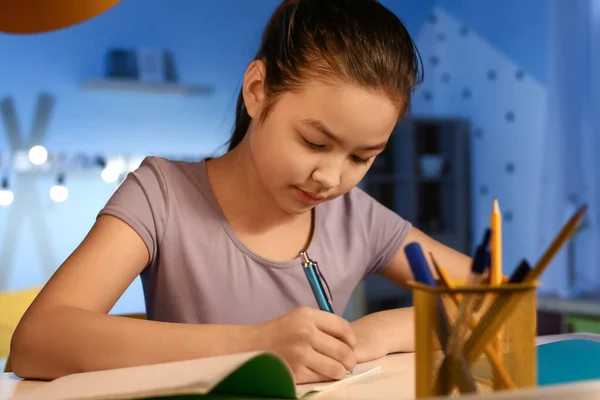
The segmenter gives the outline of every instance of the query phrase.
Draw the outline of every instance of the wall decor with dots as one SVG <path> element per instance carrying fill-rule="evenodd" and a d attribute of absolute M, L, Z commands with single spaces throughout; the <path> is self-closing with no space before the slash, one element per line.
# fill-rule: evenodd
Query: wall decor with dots
<path fill-rule="evenodd" d="M 469 119 L 471 126 L 471 191 L 473 224 L 472 229 L 475 238 L 480 237 L 485 227 L 489 226 L 489 216 L 494 198 L 498 198 L 504 218 L 503 237 L 505 272 L 510 272 L 524 256 L 531 260 L 537 260 L 539 247 L 535 240 L 540 215 L 536 212 L 541 185 L 542 145 L 545 118 L 546 88 L 526 73 L 524 69 L 508 58 L 483 37 L 438 5 L 433 9 L 427 23 L 415 41 L 424 62 L 424 83 L 415 91 L 411 111 L 417 117 L 462 118 Z"/>

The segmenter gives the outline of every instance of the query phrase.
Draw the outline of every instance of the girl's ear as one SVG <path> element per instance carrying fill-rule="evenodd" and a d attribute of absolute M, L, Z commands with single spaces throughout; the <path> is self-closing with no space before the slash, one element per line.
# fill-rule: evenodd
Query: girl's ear
<path fill-rule="evenodd" d="M 250 64 L 245 73 L 242 90 L 245 106 L 249 116 L 254 120 L 260 117 L 262 110 L 265 105 L 265 94 L 264 87 L 266 72 L 266 64 L 261 60 L 255 60 Z"/>

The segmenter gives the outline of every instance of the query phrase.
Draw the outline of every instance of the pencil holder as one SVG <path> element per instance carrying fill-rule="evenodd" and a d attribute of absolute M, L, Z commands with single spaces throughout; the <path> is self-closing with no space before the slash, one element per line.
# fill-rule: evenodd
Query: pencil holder
<path fill-rule="evenodd" d="M 415 316 L 415 347 L 416 397 L 481 393 L 536 386 L 536 305 L 537 283 L 506 284 L 498 286 L 481 285 L 446 287 L 442 286 L 434 287 L 411 281 Z"/>

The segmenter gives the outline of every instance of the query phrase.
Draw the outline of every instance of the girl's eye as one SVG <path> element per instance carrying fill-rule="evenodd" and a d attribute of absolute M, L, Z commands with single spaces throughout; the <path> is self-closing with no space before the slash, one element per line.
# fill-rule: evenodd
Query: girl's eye
<path fill-rule="evenodd" d="M 317 150 L 321 149 L 325 147 L 325 145 L 317 144 L 307 140 L 306 138 L 303 138 L 303 140 L 308 147 L 312 149 Z"/>
<path fill-rule="evenodd" d="M 352 155 L 352 158 L 354 162 L 362 164 L 367 164 L 369 161 L 369 159 L 362 158 L 355 155 Z"/>
<path fill-rule="evenodd" d="M 315 151 L 324 149 L 327 145 L 319 144 L 310 141 L 303 137 L 302 138 L 304 143 L 310 148 Z M 368 163 L 370 159 L 368 158 L 363 158 L 352 154 L 351 158 L 355 163 L 360 164 L 366 164 Z"/>

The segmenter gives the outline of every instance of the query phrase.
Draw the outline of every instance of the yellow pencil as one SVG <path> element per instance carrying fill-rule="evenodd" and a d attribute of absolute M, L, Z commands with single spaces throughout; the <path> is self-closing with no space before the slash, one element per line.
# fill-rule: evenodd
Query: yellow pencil
<path fill-rule="evenodd" d="M 576 231 L 582 220 L 584 215 L 587 210 L 587 205 L 582 205 L 576 213 L 564 226 L 535 266 L 527 276 L 526 279 L 527 282 L 532 282 L 538 279 L 562 247 Z"/>
<path fill-rule="evenodd" d="M 498 357 L 491 344 L 487 344 L 484 349 L 485 353 L 489 360 L 498 378 L 505 388 L 510 389 L 517 388 L 511 377 L 507 372 L 502 362 Z M 453 290 L 454 286 L 449 275 L 445 269 L 437 263 L 432 253 L 430 253 L 431 260 L 443 286 Z M 450 296 L 451 299 L 458 308 L 463 297 L 457 293 Z M 471 316 L 468 321 L 472 330 L 476 329 L 477 324 L 474 318 Z"/>
<path fill-rule="evenodd" d="M 490 245 L 491 255 L 490 278 L 490 285 L 501 285 L 503 280 L 502 261 L 502 218 L 498 200 L 494 198 L 492 210 L 490 217 L 491 236 Z M 499 329 L 496 339 L 492 344 L 497 349 L 497 355 L 501 361 L 503 358 L 503 336 L 502 329 Z M 494 375 L 494 386 L 498 388 L 498 380 L 496 375 Z"/>
<path fill-rule="evenodd" d="M 491 255 L 490 285 L 501 285 L 503 280 L 502 261 L 502 218 L 499 205 L 498 200 L 494 198 L 492 212 L 490 217 L 491 235 L 490 245 Z"/>
<path fill-rule="evenodd" d="M 493 203 L 492 211 L 490 215 L 490 228 L 491 232 L 490 245 L 491 261 L 489 277 L 489 283 L 492 285 L 501 285 L 507 281 L 503 273 L 502 262 L 502 256 L 503 252 L 502 247 L 502 217 L 498 200 L 494 198 Z M 481 298 L 476 304 L 474 309 L 476 313 L 479 311 L 484 302 L 488 303 L 494 300 L 494 296 L 487 296 Z"/>

